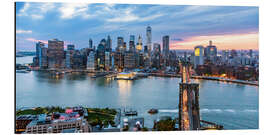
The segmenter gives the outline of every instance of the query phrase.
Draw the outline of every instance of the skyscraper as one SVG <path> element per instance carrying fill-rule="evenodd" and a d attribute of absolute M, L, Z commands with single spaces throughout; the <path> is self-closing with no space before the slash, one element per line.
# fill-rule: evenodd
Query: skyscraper
<path fill-rule="evenodd" d="M 135 36 L 134 35 L 130 35 L 130 41 L 134 41 L 135 43 Z"/>
<path fill-rule="evenodd" d="M 103 42 L 102 39 L 99 45 L 98 44 L 97 53 L 97 66 L 98 70 L 104 70 L 105 66 L 105 47 L 103 43 L 101 42 Z"/>
<path fill-rule="evenodd" d="M 207 59 L 213 62 L 215 62 L 217 55 L 217 50 L 216 46 L 212 45 L 212 41 L 210 39 L 209 44 L 205 49 L 205 52 L 204 53 Z"/>
<path fill-rule="evenodd" d="M 111 55 L 110 51 L 105 51 L 105 70 L 108 71 L 110 70 L 111 66 Z"/>
<path fill-rule="evenodd" d="M 161 52 L 160 45 L 161 44 L 155 43 L 153 45 L 153 53 L 152 66 L 158 69 L 160 68 L 160 58 L 161 54 L 160 56 Z"/>
<path fill-rule="evenodd" d="M 42 45 L 39 49 L 39 60 L 38 58 L 39 63 L 39 67 L 42 69 L 47 68 L 48 67 L 48 63 L 47 58 L 48 60 L 47 56 L 48 48 L 47 48 L 43 46 Z"/>
<path fill-rule="evenodd" d="M 204 47 L 200 45 L 198 47 L 197 45 L 194 49 L 194 68 L 195 68 L 199 65 L 203 65 L 204 63 Z"/>
<path fill-rule="evenodd" d="M 40 54 L 39 53 L 41 48 L 45 46 L 46 45 L 42 42 L 38 42 L 37 44 L 36 42 L 36 61 L 35 62 L 37 63 L 34 63 L 34 66 L 39 66 L 39 58 Z"/>
<path fill-rule="evenodd" d="M 108 34 L 107 41 L 106 45 L 105 50 L 111 52 L 112 48 L 111 50 L 112 46 L 112 41 L 109 35 Z"/>
<path fill-rule="evenodd" d="M 66 58 L 65 62 L 66 68 L 71 69 L 73 65 L 73 56 L 75 48 L 75 46 L 71 44 L 69 44 L 68 46 L 67 44 Z"/>
<path fill-rule="evenodd" d="M 129 47 L 129 51 L 134 52 L 135 52 L 135 36 L 134 35 L 130 35 Z"/>
<path fill-rule="evenodd" d="M 167 34 L 165 37 L 164 35 L 162 39 L 163 43 L 163 57 L 165 61 L 165 65 L 167 66 L 168 65 L 169 57 L 169 50 L 170 52 L 169 47 L 169 37 Z"/>
<path fill-rule="evenodd" d="M 140 35 L 139 34 L 138 41 L 138 42 L 136 46 L 136 52 L 141 52 L 142 50 L 142 39 Z"/>
<path fill-rule="evenodd" d="M 93 42 L 91 38 L 89 40 L 89 48 L 92 49 L 93 49 Z"/>
<path fill-rule="evenodd" d="M 63 63 L 65 63 L 64 58 L 64 41 L 61 41 L 57 39 L 52 39 L 54 40 L 49 40 L 48 43 L 48 67 L 51 68 L 63 68 L 65 64 Z"/>
<path fill-rule="evenodd" d="M 95 54 L 96 56 L 95 51 L 91 50 L 87 58 L 87 69 L 93 72 L 93 70 L 94 72 L 96 68 L 96 64 L 95 61 L 96 63 L 95 57 L 96 59 Z"/>
<path fill-rule="evenodd" d="M 124 52 L 124 41 L 123 37 L 118 37 L 117 40 L 117 48 L 120 52 Z"/>
<path fill-rule="evenodd" d="M 148 52 L 150 57 L 151 49 L 152 51 L 151 47 L 152 48 L 151 44 L 152 36 L 151 32 L 151 28 L 149 25 L 146 29 L 146 33 L 147 41 L 146 45 L 148 46 Z"/>

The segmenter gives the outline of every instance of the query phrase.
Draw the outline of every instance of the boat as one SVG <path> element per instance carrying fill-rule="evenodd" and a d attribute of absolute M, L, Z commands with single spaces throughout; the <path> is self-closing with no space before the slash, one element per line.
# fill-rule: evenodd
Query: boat
<path fill-rule="evenodd" d="M 138 112 L 137 114 L 137 111 L 131 111 L 133 110 L 127 111 L 124 110 L 124 115 L 127 116 L 137 116 Z"/>
<path fill-rule="evenodd" d="M 155 109 L 153 108 L 149 110 L 148 113 L 153 114 L 154 114 L 158 113 L 158 109 Z"/>

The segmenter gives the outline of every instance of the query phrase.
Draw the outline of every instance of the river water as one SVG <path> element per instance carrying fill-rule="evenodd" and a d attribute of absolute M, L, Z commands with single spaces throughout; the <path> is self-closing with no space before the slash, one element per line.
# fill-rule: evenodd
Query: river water
<path fill-rule="evenodd" d="M 168 116 L 177 117 L 178 113 L 178 100 L 179 86 L 180 78 L 174 78 L 150 77 L 131 81 L 129 80 L 111 80 L 101 77 L 95 79 L 86 74 L 75 73 L 67 74 L 57 78 L 52 76 L 45 72 L 33 71 L 29 73 L 16 73 L 16 108 L 44 106 L 75 106 L 80 105 L 90 107 L 128 108 L 129 110 L 131 108 L 138 111 L 138 117 L 145 117 L 145 126 L 152 128 L 153 124 L 153 120 L 158 118 L 161 116 Z M 239 84 L 205 80 L 191 80 L 200 84 L 200 109 L 201 119 L 217 123 L 223 125 L 225 129 L 258 129 L 258 117 L 259 112 L 258 107 L 259 88 L 256 86 L 245 85 Z M 29 63 L 30 57 L 20 57 L 15 59 L 17 63 Z M 155 115 L 148 114 L 147 111 L 152 108 L 156 108 L 159 109 L 159 113 Z"/>

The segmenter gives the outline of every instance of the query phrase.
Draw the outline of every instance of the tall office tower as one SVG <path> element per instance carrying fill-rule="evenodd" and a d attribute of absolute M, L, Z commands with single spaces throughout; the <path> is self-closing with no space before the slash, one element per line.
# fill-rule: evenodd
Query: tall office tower
<path fill-rule="evenodd" d="M 148 50 L 149 56 L 150 56 L 152 48 L 152 44 L 151 46 L 152 42 L 151 44 L 152 37 L 151 28 L 149 25 L 146 29 L 146 33 L 147 41 L 146 45 L 148 46 Z"/>
<path fill-rule="evenodd" d="M 136 52 L 141 52 L 142 50 L 142 39 L 140 35 L 139 34 L 138 41 L 138 42 L 136 46 Z"/>
<path fill-rule="evenodd" d="M 105 47 L 102 43 L 102 42 L 98 45 L 97 52 L 97 69 L 100 70 L 104 70 L 105 68 Z"/>
<path fill-rule="evenodd" d="M 118 37 L 117 40 L 117 50 L 121 51 L 119 52 L 124 52 L 124 47 L 123 49 L 124 45 L 124 41 L 123 37 Z"/>
<path fill-rule="evenodd" d="M 196 46 L 194 49 L 194 68 L 195 68 L 199 65 L 203 65 L 204 63 L 204 47 L 199 45 L 200 46 Z"/>
<path fill-rule="evenodd" d="M 124 54 L 119 52 L 115 52 L 113 58 L 114 56 L 114 60 L 112 61 L 114 61 L 114 65 L 115 69 L 117 69 L 118 72 L 122 72 L 124 67 Z"/>
<path fill-rule="evenodd" d="M 111 52 L 112 48 L 112 41 L 109 35 L 108 34 L 107 41 L 106 45 L 105 50 Z"/>
<path fill-rule="evenodd" d="M 91 38 L 89 40 L 89 48 L 92 49 L 93 49 L 93 42 Z"/>
<path fill-rule="evenodd" d="M 125 51 L 124 62 L 124 68 L 131 69 L 135 68 L 135 63 L 136 65 L 135 58 L 135 54 L 133 52 L 129 51 L 127 51 L 126 53 Z"/>
<path fill-rule="evenodd" d="M 249 53 L 250 58 L 254 57 L 253 56 L 253 51 L 254 50 L 250 49 L 248 55 Z"/>
<path fill-rule="evenodd" d="M 73 51 L 69 50 L 67 50 L 66 55 L 66 60 L 65 58 L 66 62 L 65 61 L 66 66 L 64 66 L 68 69 L 71 69 L 73 64 L 72 65 L 73 57 Z"/>
<path fill-rule="evenodd" d="M 67 46 L 66 56 L 66 60 L 65 65 L 66 63 L 66 68 L 71 69 L 73 65 L 73 56 L 75 48 L 75 46 L 70 44 L 68 45 Z"/>
<path fill-rule="evenodd" d="M 227 63 L 227 62 L 229 58 L 229 51 L 227 50 L 222 50 L 222 58 L 221 58 L 223 63 Z"/>
<path fill-rule="evenodd" d="M 39 48 L 39 67 L 42 69 L 44 69 L 48 67 L 48 59 L 47 61 L 48 57 L 47 56 L 48 48 L 47 48 L 43 46 Z"/>
<path fill-rule="evenodd" d="M 144 52 L 145 54 L 148 53 L 148 46 L 145 45 L 144 48 Z"/>
<path fill-rule="evenodd" d="M 160 60 L 161 56 L 160 58 L 161 54 L 161 50 L 160 45 L 161 44 L 155 43 L 153 45 L 153 53 L 152 66 L 158 69 L 160 68 Z"/>
<path fill-rule="evenodd" d="M 40 54 L 39 56 L 40 48 L 41 48 L 45 46 L 45 44 L 41 42 L 37 42 L 39 43 L 36 43 L 36 61 L 34 62 L 34 66 L 39 66 L 39 58 Z"/>
<path fill-rule="evenodd" d="M 214 63 L 217 57 L 217 50 L 216 46 L 212 45 L 212 41 L 210 39 L 209 44 L 205 49 L 204 55 L 205 55 L 207 59 Z"/>
<path fill-rule="evenodd" d="M 64 41 L 61 41 L 57 39 L 52 39 L 54 40 L 49 40 L 48 43 L 48 67 L 51 68 L 63 68 L 65 64 L 64 57 Z"/>
<path fill-rule="evenodd" d="M 105 70 L 108 71 L 110 70 L 111 66 L 111 55 L 110 51 L 105 51 Z"/>
<path fill-rule="evenodd" d="M 169 57 L 169 50 L 170 52 L 169 45 L 169 37 L 167 34 L 165 37 L 164 35 L 162 39 L 163 43 L 163 57 L 165 61 L 164 65 L 165 63 L 166 67 L 168 65 Z"/>
<path fill-rule="evenodd" d="M 96 55 L 95 51 L 91 50 L 87 58 L 87 70 L 91 71 L 91 72 L 95 71 L 96 67 Z"/>
<path fill-rule="evenodd" d="M 129 47 L 129 51 L 134 52 L 135 52 L 135 36 L 134 35 L 130 35 Z"/>
<path fill-rule="evenodd" d="M 124 42 L 123 47 L 123 51 L 126 52 L 127 48 L 126 42 Z"/>
<path fill-rule="evenodd" d="M 160 44 L 156 43 L 154 43 L 153 48 L 154 53 L 160 53 L 161 51 L 161 49 Z"/>

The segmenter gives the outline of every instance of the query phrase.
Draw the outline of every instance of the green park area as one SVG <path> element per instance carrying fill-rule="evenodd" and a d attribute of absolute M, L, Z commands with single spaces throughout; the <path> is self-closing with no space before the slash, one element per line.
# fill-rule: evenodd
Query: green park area
<path fill-rule="evenodd" d="M 87 119 L 90 125 L 91 124 L 93 126 L 98 125 L 103 126 L 101 125 L 106 125 L 111 124 L 112 126 L 116 123 L 114 123 L 114 118 L 117 112 L 115 109 L 103 108 L 87 108 L 88 112 L 88 116 Z"/>
<path fill-rule="evenodd" d="M 115 109 L 103 108 L 86 108 L 88 112 L 88 116 L 85 116 L 85 117 L 89 123 L 90 124 L 93 126 L 99 125 L 101 126 L 111 124 L 113 127 L 114 123 L 115 125 L 114 118 L 117 112 Z M 16 116 L 25 115 L 32 115 L 47 114 L 49 115 L 53 113 L 54 112 L 64 113 L 66 108 L 56 107 L 52 106 L 54 107 L 40 107 L 27 109 L 21 110 L 17 110 L 16 112 Z M 67 108 L 69 108 L 68 106 Z"/>

